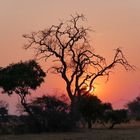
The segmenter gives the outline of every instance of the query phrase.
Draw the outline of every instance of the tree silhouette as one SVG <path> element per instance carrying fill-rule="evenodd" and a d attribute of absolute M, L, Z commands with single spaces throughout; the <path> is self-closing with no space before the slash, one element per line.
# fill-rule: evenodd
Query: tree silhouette
<path fill-rule="evenodd" d="M 40 59 L 44 59 L 46 61 L 51 60 L 52 62 L 49 69 L 47 70 L 52 73 L 60 75 L 61 78 L 65 81 L 66 85 L 67 94 L 71 100 L 72 109 L 76 108 L 75 107 L 76 102 L 80 100 L 78 99 L 85 94 L 79 90 L 88 85 L 91 89 L 93 85 L 95 80 L 99 77 L 103 76 L 109 76 L 110 72 L 115 66 L 120 65 L 124 67 L 126 71 L 133 69 L 133 67 L 129 64 L 120 48 L 117 48 L 114 56 L 111 63 L 107 64 L 106 59 L 99 55 L 95 53 L 93 46 L 91 46 L 89 41 L 88 34 L 91 30 L 90 28 L 85 28 L 79 21 L 83 22 L 87 19 L 82 15 L 76 14 L 75 16 L 71 16 L 71 19 L 64 22 L 60 22 L 60 24 L 56 25 L 52 25 L 50 28 L 29 34 L 26 34 L 22 36 L 28 41 L 25 45 L 25 49 L 32 48 L 34 48 L 36 53 L 35 55 Z"/>
<path fill-rule="evenodd" d="M 92 95 L 85 95 L 87 96 L 83 96 L 80 100 L 80 102 L 79 109 L 83 117 L 84 117 L 88 124 L 88 127 L 89 129 L 92 128 L 92 120 L 94 123 L 97 119 L 98 117 L 99 119 L 99 115 L 103 115 L 101 114 L 100 113 L 102 107 L 102 104 L 100 99 L 97 98 L 99 97 Z"/>
<path fill-rule="evenodd" d="M 113 129 L 115 125 L 123 123 L 127 123 L 129 121 L 128 116 L 128 111 L 125 109 L 122 109 L 118 110 L 111 110 L 107 112 L 106 113 L 105 115 L 107 116 L 105 117 L 106 121 L 107 122 L 111 123 L 110 127 L 108 128 Z"/>
<path fill-rule="evenodd" d="M 8 114 L 8 103 L 6 101 L 0 100 L 0 122 L 6 121 L 7 119 L 7 117 L 6 117 Z"/>
<path fill-rule="evenodd" d="M 105 122 L 105 117 L 106 119 L 105 114 L 106 112 L 112 110 L 112 105 L 109 103 L 102 103 L 102 102 L 98 97 L 93 95 L 87 94 L 87 95 L 82 97 L 80 100 L 79 108 L 80 112 L 84 118 L 87 122 L 88 123 L 88 127 L 89 129 L 92 128 L 92 124 L 93 124 L 98 121 L 99 122 L 105 126 L 104 124 Z"/>
<path fill-rule="evenodd" d="M 40 129 L 40 131 L 64 131 L 68 130 L 72 128 L 69 112 L 69 106 L 61 97 L 51 96 L 41 96 L 43 97 L 38 97 L 32 100 L 28 105 L 30 109 L 36 118 L 37 122 L 38 121 L 37 125 L 33 122 L 30 119 L 30 126 L 33 125 L 33 128 L 31 129 Z"/>
<path fill-rule="evenodd" d="M 127 103 L 126 106 L 128 109 L 130 116 L 135 119 L 140 120 L 140 96 L 139 96 L 134 99 L 134 100 Z"/>
<path fill-rule="evenodd" d="M 8 93 L 8 95 L 15 93 L 18 95 L 19 95 L 21 103 L 24 107 L 24 108 L 27 112 L 31 114 L 31 113 L 27 105 L 26 100 L 26 96 L 32 92 L 29 91 L 34 90 L 39 86 L 41 85 L 41 84 L 44 80 L 45 74 L 41 68 L 37 63 L 36 61 L 32 60 L 29 61 L 16 63 L 17 64 L 12 64 L 4 68 L 1 68 L 0 71 L 0 86 L 3 90 L 3 93 Z"/>

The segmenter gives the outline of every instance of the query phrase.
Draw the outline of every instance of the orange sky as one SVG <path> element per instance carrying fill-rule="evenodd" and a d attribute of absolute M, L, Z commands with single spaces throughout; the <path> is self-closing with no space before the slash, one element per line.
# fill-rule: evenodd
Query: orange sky
<path fill-rule="evenodd" d="M 114 52 L 114 49 L 121 46 L 123 50 L 130 63 L 140 68 L 139 55 L 140 51 L 140 41 L 139 37 L 140 31 L 140 0 L 74 0 L 69 1 L 63 0 L 23 0 L 25 1 L 17 0 L 1 0 L 0 3 L 0 66 L 4 67 L 10 63 L 17 62 L 21 60 L 27 60 L 33 57 L 33 51 L 31 50 L 26 51 L 22 48 L 25 41 L 22 37 L 23 34 L 28 33 L 49 27 L 53 24 L 57 24 L 59 21 L 59 19 L 68 19 L 70 16 L 70 14 L 74 14 L 75 12 L 82 13 L 88 18 L 86 25 L 92 27 L 95 31 L 90 37 L 97 53 L 107 58 L 107 61 L 110 62 Z M 96 94 L 104 101 L 108 101 L 112 103 L 115 108 L 119 108 L 123 106 L 126 102 L 135 98 L 140 92 L 140 69 L 135 72 L 131 72 L 127 73 L 122 69 L 118 67 L 111 76 L 109 81 L 105 84 L 105 80 L 99 80 L 95 82 L 96 90 Z M 48 93 L 54 89 L 54 83 L 56 84 L 55 89 L 59 89 L 60 87 L 64 87 L 63 82 L 61 83 L 58 76 L 50 75 L 47 79 L 46 83 L 42 85 L 42 88 L 38 90 L 35 94 L 36 95 Z M 4 99 L 10 102 L 12 110 L 15 105 L 18 98 L 16 96 L 10 97 L 5 96 L 7 95 L 0 95 L 0 99 Z M 63 88 L 60 89 L 63 91 Z M 10 112 L 13 113 L 13 110 Z"/>

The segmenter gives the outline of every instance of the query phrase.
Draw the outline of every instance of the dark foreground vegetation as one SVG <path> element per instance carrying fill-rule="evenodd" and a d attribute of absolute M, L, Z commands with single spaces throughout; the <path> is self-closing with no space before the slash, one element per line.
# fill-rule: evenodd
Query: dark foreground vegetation
<path fill-rule="evenodd" d="M 72 120 L 73 118 L 70 105 L 67 100 L 67 98 L 63 96 L 59 97 L 51 96 L 42 96 L 30 101 L 28 104 L 28 108 L 32 114 L 27 114 L 26 109 L 25 111 L 24 106 L 18 106 L 18 108 L 22 114 L 23 115 L 18 116 L 8 115 L 7 103 L 1 101 L 0 108 L 0 134 L 20 134 L 35 133 L 54 132 L 58 132 L 75 131 L 79 130 L 81 131 L 86 129 L 84 128 L 95 129 L 103 129 L 107 130 L 108 129 L 119 128 L 126 129 L 128 125 L 130 129 L 131 128 L 135 127 L 132 122 L 132 120 L 134 120 L 138 121 L 139 115 L 140 114 L 135 115 L 131 114 L 131 108 L 118 110 L 113 110 L 111 104 L 109 103 L 102 103 L 100 99 L 99 100 L 96 96 L 90 95 L 88 95 L 82 99 L 78 107 L 79 112 L 77 118 L 77 120 Z M 134 124 L 138 127 L 138 125 Z"/>
<path fill-rule="evenodd" d="M 34 140 L 139 140 L 140 136 L 140 129 L 138 129 L 135 125 L 139 125 L 138 127 L 140 128 L 140 124 L 134 123 L 136 124 L 130 124 L 123 125 L 119 127 L 112 130 L 102 129 L 93 129 L 91 130 L 83 129 L 79 131 L 79 130 L 75 132 L 70 132 L 50 133 L 33 134 L 17 135 L 0 135 L 0 139 L 3 140 L 27 140 L 25 139 Z"/>

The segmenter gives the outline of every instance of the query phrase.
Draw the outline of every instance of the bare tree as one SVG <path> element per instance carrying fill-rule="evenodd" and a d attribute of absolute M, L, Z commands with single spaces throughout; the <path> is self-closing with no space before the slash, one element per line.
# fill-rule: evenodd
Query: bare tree
<path fill-rule="evenodd" d="M 114 56 L 111 63 L 110 64 L 106 64 L 106 59 L 101 56 L 95 53 L 93 46 L 90 45 L 88 38 L 88 32 L 91 32 L 90 28 L 86 28 L 81 25 L 81 22 L 85 21 L 85 17 L 82 15 L 76 14 L 75 16 L 71 16 L 71 19 L 64 22 L 60 22 L 60 24 L 56 25 L 52 25 L 50 28 L 29 34 L 23 35 L 23 37 L 27 39 L 27 44 L 26 42 L 25 47 L 26 49 L 30 48 L 34 48 L 36 51 L 36 56 L 40 59 L 44 59 L 46 62 L 48 59 L 52 60 L 52 64 L 50 68 L 49 67 L 49 71 L 55 74 L 59 74 L 66 84 L 66 88 L 68 95 L 73 103 L 77 96 L 78 97 L 83 96 L 88 93 L 88 91 L 84 93 L 80 91 L 82 88 L 86 86 L 90 87 L 89 90 L 93 87 L 94 82 L 98 77 L 105 76 L 109 77 L 110 71 L 111 69 L 118 65 L 122 65 L 125 69 L 127 71 L 133 69 L 133 66 L 130 65 L 124 56 L 122 51 L 120 50 L 122 49 L 117 48 Z"/>

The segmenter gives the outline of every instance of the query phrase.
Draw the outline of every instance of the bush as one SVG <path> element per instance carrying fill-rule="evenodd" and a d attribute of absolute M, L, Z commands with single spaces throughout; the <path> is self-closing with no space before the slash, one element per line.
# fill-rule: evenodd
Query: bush
<path fill-rule="evenodd" d="M 126 123 L 129 121 L 128 116 L 128 111 L 125 109 L 122 109 L 118 110 L 113 110 L 106 112 L 105 116 L 106 122 L 112 123 L 111 124 L 110 128 L 109 126 L 110 129 L 115 128 L 113 127 L 117 124 Z"/>
<path fill-rule="evenodd" d="M 72 129 L 71 119 L 69 111 L 69 105 L 64 101 L 60 99 L 62 98 L 57 98 L 53 96 L 44 96 L 42 97 L 37 98 L 33 100 L 28 105 L 28 106 L 33 115 L 31 116 L 25 116 L 28 118 L 24 119 L 22 117 L 22 122 L 28 126 L 30 128 L 31 126 L 32 132 L 37 132 L 54 131 L 67 131 Z"/>

